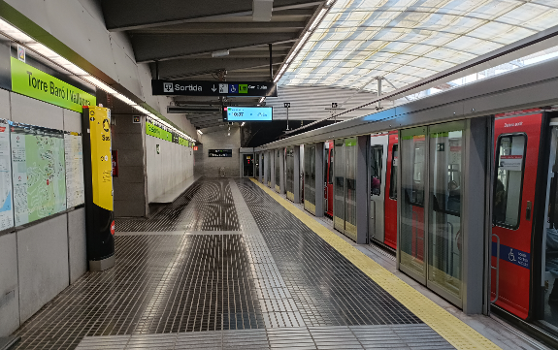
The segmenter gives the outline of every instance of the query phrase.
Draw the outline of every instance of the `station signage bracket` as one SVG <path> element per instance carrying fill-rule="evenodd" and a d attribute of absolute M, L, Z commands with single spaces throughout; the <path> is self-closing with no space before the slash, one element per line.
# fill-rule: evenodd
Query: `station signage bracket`
<path fill-rule="evenodd" d="M 152 94 L 166 96 L 205 96 L 250 97 L 277 97 L 277 91 L 276 84 L 272 82 L 222 82 L 200 81 L 176 81 L 152 80 Z"/>

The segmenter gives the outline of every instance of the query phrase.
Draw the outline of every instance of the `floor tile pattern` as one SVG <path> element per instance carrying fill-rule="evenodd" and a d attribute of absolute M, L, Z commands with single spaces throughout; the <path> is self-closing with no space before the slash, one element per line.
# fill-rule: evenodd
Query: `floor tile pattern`
<path fill-rule="evenodd" d="M 198 180 L 173 203 L 149 219 L 121 219 L 116 221 L 116 231 L 121 232 L 158 232 L 184 230 L 203 231 L 239 231 L 238 219 L 230 190 L 228 179 L 213 179 L 211 180 Z"/>
<path fill-rule="evenodd" d="M 143 334 L 231 329 L 264 328 L 264 321 L 246 250 L 243 245 L 241 235 L 209 235 L 142 235 L 116 236 L 117 253 L 116 267 L 104 273 L 89 273 L 64 291 L 16 332 L 22 339 L 17 349 L 73 349 L 83 336 L 105 335 Z"/>
<path fill-rule="evenodd" d="M 300 313 L 307 326 L 335 326 L 422 323 L 419 319 L 318 236 L 298 219 L 251 182 L 246 180 L 238 180 L 238 186 L 257 225 L 261 232 Z"/>
<path fill-rule="evenodd" d="M 225 331 L 219 332 L 212 331 L 208 332 L 180 333 L 169 335 L 144 335 L 97 337 L 86 337 L 76 350 L 92 350 L 103 349 L 107 350 L 150 349 L 188 350 L 193 349 L 292 349 L 300 350 L 307 349 L 372 349 L 377 350 L 388 349 L 429 350 L 433 349 L 444 350 L 455 349 L 428 326 L 421 324 L 409 325 L 346 326 L 289 328 Z"/>

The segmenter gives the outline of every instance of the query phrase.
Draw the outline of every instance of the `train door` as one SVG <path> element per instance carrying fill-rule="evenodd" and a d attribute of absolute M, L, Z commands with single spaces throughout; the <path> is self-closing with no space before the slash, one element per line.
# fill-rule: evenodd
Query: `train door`
<path fill-rule="evenodd" d="M 401 131 L 400 148 L 401 152 L 400 237 L 398 250 L 400 269 L 424 284 L 457 306 L 462 308 L 462 266 L 461 251 L 463 239 L 461 235 L 461 205 L 463 136 L 467 124 L 463 120 L 410 129 Z"/>
<path fill-rule="evenodd" d="M 356 241 L 356 170 L 357 142 L 356 138 L 335 140 L 334 150 L 335 154 L 334 171 L 334 228 L 345 234 Z"/>
<path fill-rule="evenodd" d="M 369 152 L 368 157 L 368 170 L 370 202 L 369 207 L 369 237 L 381 243 L 385 242 L 384 225 L 384 219 L 385 183 L 385 168 L 389 136 L 386 134 L 381 134 L 377 135 L 371 135 Z"/>
<path fill-rule="evenodd" d="M 324 196 L 325 204 L 324 206 L 326 215 L 333 218 L 333 179 L 334 141 L 326 141 L 325 146 L 325 173 L 324 184 L 325 182 L 324 191 L 325 191 Z"/>
<path fill-rule="evenodd" d="M 384 193 L 384 242 L 388 246 L 394 249 L 397 248 L 397 178 L 397 171 L 399 159 L 398 156 L 399 152 L 398 135 L 398 131 L 393 131 L 389 133 L 387 163 L 385 179 L 386 183 Z"/>
<path fill-rule="evenodd" d="M 294 202 L 294 183 L 295 179 L 294 178 L 294 148 L 291 146 L 286 148 L 285 157 L 285 180 L 286 178 L 285 185 L 286 197 L 290 200 Z"/>
<path fill-rule="evenodd" d="M 531 283 L 531 247 L 533 239 L 533 216 L 539 160 L 543 114 L 539 111 L 533 113 L 504 115 L 497 115 L 495 121 L 495 157 L 493 193 L 492 234 L 492 266 L 496 266 L 491 275 L 491 300 L 498 306 L 523 319 L 527 319 L 530 315 Z M 524 176 L 527 169 L 529 176 Z"/>

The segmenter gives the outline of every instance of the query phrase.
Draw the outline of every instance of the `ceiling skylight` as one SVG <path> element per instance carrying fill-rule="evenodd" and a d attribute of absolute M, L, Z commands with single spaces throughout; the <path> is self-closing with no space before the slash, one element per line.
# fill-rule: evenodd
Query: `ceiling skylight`
<path fill-rule="evenodd" d="M 338 0 L 314 31 L 280 80 L 280 85 L 295 86 L 325 86 L 375 91 L 377 86 L 374 77 L 384 77 L 398 89 L 404 86 L 554 26 L 558 17 L 558 1 L 554 0 Z M 386 84 L 382 91 L 389 91 L 394 89 Z"/>

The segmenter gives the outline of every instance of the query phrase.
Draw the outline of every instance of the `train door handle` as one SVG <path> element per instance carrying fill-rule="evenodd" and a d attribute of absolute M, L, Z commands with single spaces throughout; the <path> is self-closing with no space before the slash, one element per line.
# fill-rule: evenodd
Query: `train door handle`
<path fill-rule="evenodd" d="M 531 220 L 531 213 L 532 207 L 532 203 L 531 201 L 527 201 L 526 212 L 526 220 Z"/>

